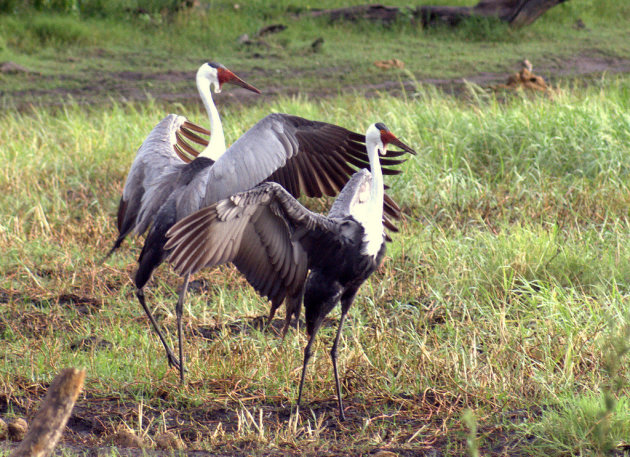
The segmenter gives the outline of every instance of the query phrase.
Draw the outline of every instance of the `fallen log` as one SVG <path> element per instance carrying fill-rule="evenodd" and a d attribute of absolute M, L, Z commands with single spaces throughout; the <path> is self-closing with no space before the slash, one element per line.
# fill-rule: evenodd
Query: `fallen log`
<path fill-rule="evenodd" d="M 476 17 L 495 18 L 508 23 L 512 26 L 519 27 L 529 25 L 551 8 L 568 0 L 480 0 L 476 6 L 472 7 L 433 6 L 404 7 L 386 6 L 379 4 L 364 5 L 324 10 L 316 10 L 309 13 L 312 17 L 327 16 L 333 21 L 340 20 L 346 20 L 355 21 L 360 19 L 372 21 L 377 21 L 387 24 L 394 22 L 401 16 L 407 17 L 411 15 L 412 19 L 421 21 L 424 26 L 440 23 L 456 26 L 465 18 Z"/>
<path fill-rule="evenodd" d="M 481 0 L 475 7 L 441 7 L 423 6 L 419 7 L 420 16 L 423 20 L 423 24 L 427 25 L 434 21 L 438 20 L 456 25 L 456 21 L 466 17 L 494 17 L 506 22 L 515 27 L 520 27 L 528 25 L 532 23 L 539 17 L 551 8 L 568 0 Z"/>
<path fill-rule="evenodd" d="M 314 10 L 309 13 L 312 17 L 327 16 L 333 21 L 343 20 L 354 21 L 362 19 L 387 23 L 395 21 L 401 13 L 402 8 L 396 7 L 391 7 L 378 4 L 362 5 L 324 10 Z"/>
<path fill-rule="evenodd" d="M 35 416 L 25 437 L 18 447 L 11 453 L 9 457 L 47 457 L 51 455 L 58 441 L 69 418 L 76 400 L 82 388 L 85 376 L 85 370 L 70 368 L 62 371 L 53 381 L 38 411 Z"/>

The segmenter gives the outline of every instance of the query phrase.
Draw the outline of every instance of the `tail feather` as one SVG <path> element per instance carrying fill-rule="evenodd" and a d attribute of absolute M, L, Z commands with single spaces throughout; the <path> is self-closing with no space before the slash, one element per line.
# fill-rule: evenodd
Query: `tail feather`
<path fill-rule="evenodd" d="M 119 235 L 111 249 L 108 252 L 102 259 L 100 262 L 102 264 L 120 247 L 126 236 L 126 234 L 122 235 Z"/>
<path fill-rule="evenodd" d="M 154 270 L 166 259 L 168 251 L 164 249 L 167 240 L 166 233 L 175 221 L 174 217 L 167 217 L 163 218 L 157 218 L 150 230 L 145 240 L 144 246 L 138 259 L 138 268 L 136 272 L 134 281 L 137 288 L 142 289 L 149 280 Z"/>
<path fill-rule="evenodd" d="M 122 196 L 119 202 L 119 206 L 117 216 L 117 225 L 119 234 L 113 246 L 101 260 L 101 264 L 105 262 L 122 244 L 127 235 L 134 229 L 137 213 L 137 209 L 134 204 L 130 209 L 129 205 L 129 201 L 125 201 Z"/>

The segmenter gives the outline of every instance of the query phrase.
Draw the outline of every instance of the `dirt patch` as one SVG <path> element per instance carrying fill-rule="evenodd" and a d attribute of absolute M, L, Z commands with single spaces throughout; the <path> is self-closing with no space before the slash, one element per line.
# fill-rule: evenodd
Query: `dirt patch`
<path fill-rule="evenodd" d="M 624 58 L 604 56 L 595 49 L 567 59 L 552 59 L 538 65 L 534 63 L 535 73 L 542 75 L 547 81 L 556 82 L 561 78 L 570 77 L 580 79 L 582 78 L 601 75 L 602 73 L 617 74 L 630 73 L 630 59 Z M 457 78 L 446 79 L 432 78 L 418 79 L 420 83 L 432 85 L 451 91 L 468 83 L 472 83 L 484 87 L 504 82 L 508 74 L 504 73 L 480 72 Z"/>
<path fill-rule="evenodd" d="M 102 308 L 104 304 L 102 300 L 91 297 L 77 295 L 72 293 L 53 296 L 46 298 L 39 296 L 31 296 L 3 289 L 0 289 L 0 304 L 8 304 L 13 302 L 18 303 L 30 303 L 37 307 L 42 308 L 50 306 L 52 303 L 75 308 L 80 314 L 90 314 Z M 57 273 L 52 270 L 39 269 L 37 274 L 43 277 L 49 277 L 53 276 Z"/>
<path fill-rule="evenodd" d="M 61 86 L 45 89 L 20 90 L 6 93 L 11 96 L 19 109 L 27 108 L 33 104 L 59 105 L 70 98 L 83 105 L 112 100 L 137 102 L 152 99 L 169 103 L 198 102 L 198 94 L 193 83 L 193 73 L 186 71 L 172 71 L 155 73 L 130 71 L 105 73 L 99 70 L 98 74 L 86 75 L 83 80 L 73 75 L 59 76 Z M 562 78 L 588 79 L 605 73 L 612 74 L 630 73 L 630 59 L 605 55 L 594 48 L 575 56 L 561 59 L 552 57 L 543 62 L 533 62 L 535 71 L 552 84 Z M 463 91 L 469 82 L 484 87 L 504 82 L 509 73 L 480 72 L 455 78 L 441 78 L 419 77 L 402 81 L 398 79 L 386 80 L 380 83 L 350 85 L 343 88 L 347 91 L 352 90 L 368 95 L 378 92 L 387 92 L 395 95 L 403 90 L 412 91 L 420 84 L 436 86 L 448 93 L 458 93 Z M 292 85 L 287 79 L 282 86 L 262 87 L 266 102 L 270 97 L 295 95 L 300 93 L 313 98 L 332 97 L 339 93 L 338 85 L 309 89 Z M 219 105 L 241 104 L 253 104 L 261 101 L 260 96 L 242 88 L 231 87 L 227 90 L 215 96 Z M 263 69 L 254 67 L 250 72 L 245 72 L 241 75 L 246 80 L 264 80 L 266 76 Z M 346 70 L 336 67 L 327 68 L 319 67 L 313 70 L 328 79 L 337 74 L 341 74 Z M 73 88 L 63 87 L 64 81 L 72 82 Z M 291 73 L 292 77 L 299 77 L 299 71 Z M 46 78 L 33 74 L 32 78 Z"/>
<path fill-rule="evenodd" d="M 559 77 L 566 76 L 579 76 L 603 73 L 626 73 L 630 72 L 630 59 L 606 55 L 595 49 L 584 51 L 582 54 L 564 59 L 552 61 L 543 65 L 536 69 L 539 73 L 548 73 L 553 76 Z"/>
<path fill-rule="evenodd" d="M 0 342 L 10 334 L 17 335 L 21 338 L 37 339 L 42 337 L 52 331 L 70 332 L 73 328 L 68 324 L 59 316 L 55 314 L 48 314 L 37 311 L 16 312 L 8 321 L 0 322 Z"/>
<path fill-rule="evenodd" d="M 9 74 L 18 74 L 31 73 L 31 71 L 24 67 L 11 61 L 5 62 L 0 62 L 0 73 Z"/>

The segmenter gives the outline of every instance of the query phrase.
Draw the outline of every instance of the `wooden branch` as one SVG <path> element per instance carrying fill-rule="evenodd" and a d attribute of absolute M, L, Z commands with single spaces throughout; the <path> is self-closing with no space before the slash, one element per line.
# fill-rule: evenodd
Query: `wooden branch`
<path fill-rule="evenodd" d="M 400 13 L 401 8 L 395 7 L 390 7 L 378 4 L 360 5 L 356 6 L 324 10 L 319 10 L 311 11 L 310 15 L 314 17 L 327 16 L 333 21 L 340 20 L 346 20 L 355 21 L 361 19 L 376 21 L 387 23 L 395 20 Z"/>
<path fill-rule="evenodd" d="M 413 19 L 421 21 L 424 27 L 436 23 L 443 23 L 453 26 L 457 25 L 463 20 L 470 17 L 494 17 L 506 22 L 513 26 L 518 27 L 529 25 L 548 10 L 553 7 L 568 0 L 481 0 L 475 7 L 427 6 L 421 6 L 414 8 L 403 8 L 383 5 L 379 4 L 363 5 L 341 8 L 311 11 L 309 14 L 314 17 L 327 16 L 333 21 L 340 20 L 346 20 L 355 21 L 359 19 L 382 22 L 386 24 L 392 23 L 402 14 L 411 15 Z"/>
<path fill-rule="evenodd" d="M 505 21 L 510 22 L 510 18 L 514 15 L 514 12 L 518 10 L 530 0 L 503 0 L 499 1 L 495 0 L 480 0 L 478 4 L 470 9 L 476 14 L 482 16 L 489 17 L 493 16 Z"/>
<path fill-rule="evenodd" d="M 85 377 L 85 370 L 70 368 L 62 371 L 53 381 L 35 417 L 25 438 L 15 450 L 11 453 L 10 457 L 47 457 L 51 455 L 58 441 L 69 418 L 76 400 L 82 388 Z"/>
<path fill-rule="evenodd" d="M 468 7 L 431 6 L 419 6 L 416 12 L 416 17 L 419 17 L 424 27 L 438 23 L 443 23 L 452 26 L 456 26 L 464 19 L 470 17 L 472 8 Z"/>

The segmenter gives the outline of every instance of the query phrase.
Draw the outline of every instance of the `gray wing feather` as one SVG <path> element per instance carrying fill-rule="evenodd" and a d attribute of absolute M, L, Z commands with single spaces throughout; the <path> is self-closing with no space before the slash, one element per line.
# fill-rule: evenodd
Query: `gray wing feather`
<path fill-rule="evenodd" d="M 265 181 L 279 182 L 294 198 L 303 195 L 311 197 L 333 196 L 343 189 L 358 167 L 363 170 L 370 165 L 364 142 L 366 137 L 336 125 L 306 119 L 281 113 L 273 113 L 262 119 L 233 144 L 208 172 L 210 176 L 204 198 L 197 208 L 209 205 L 236 193 L 249 189 Z M 400 208 L 386 194 L 384 206 L 384 222 L 388 229 L 397 230 L 389 219 L 400 219 Z M 380 157 L 382 173 L 395 174 L 399 172 L 388 167 L 401 163 L 403 160 L 393 160 L 386 157 Z M 337 205 L 344 205 L 343 198 Z M 397 152 L 387 152 L 396 156 Z"/>
<path fill-rule="evenodd" d="M 138 235 L 143 233 L 151 222 L 159 207 L 164 202 L 161 188 L 155 183 L 162 177 L 171 173 L 183 163 L 174 150 L 176 139 L 175 135 L 180 126 L 186 121 L 186 117 L 170 114 L 154 127 L 138 150 L 127 177 L 123 191 L 122 201 L 127 203 L 126 213 L 128 217 L 135 217 L 135 221 L 131 221 L 134 233 Z M 119 221 L 119 229 L 122 222 Z"/>
<path fill-rule="evenodd" d="M 371 174 L 367 169 L 362 169 L 353 175 L 334 202 L 329 213 L 329 217 L 334 218 L 343 218 L 350 214 L 352 206 L 355 204 L 360 193 L 365 190 L 365 185 L 369 186 L 371 183 Z"/>
<path fill-rule="evenodd" d="M 257 291 L 275 301 L 282 300 L 288 294 L 294 294 L 302 288 L 308 269 L 308 255 L 294 235 L 299 231 L 303 238 L 308 231 L 332 231 L 338 222 L 312 212 L 305 208 L 277 183 L 265 183 L 251 190 L 237 194 L 196 212 L 180 221 L 169 230 L 165 250 L 172 250 L 169 259 L 180 274 L 193 273 L 204 267 L 209 267 L 232 261 Z"/>
<path fill-rule="evenodd" d="M 204 194 L 207 188 L 207 184 L 210 177 L 209 173 L 205 172 L 201 172 L 184 188 L 178 190 L 176 197 L 177 219 L 178 220 L 195 212 L 203 206 L 204 198 Z M 209 167 L 210 170 L 213 167 Z"/>
<path fill-rule="evenodd" d="M 203 203 L 203 207 L 214 203 L 236 193 L 249 189 L 264 181 L 275 171 L 285 165 L 288 159 L 297 154 L 299 145 L 295 137 L 278 115 L 273 114 L 265 117 L 239 138 L 211 168 L 208 172 L 210 176 Z"/>
<path fill-rule="evenodd" d="M 355 171 L 346 161 L 348 156 L 366 157 L 364 137 L 339 126 L 280 113 L 273 113 L 262 119 L 243 135 L 211 166 L 196 175 L 191 182 L 175 190 L 177 221 L 203 207 L 210 205 L 237 193 L 248 190 L 265 181 L 279 182 L 293 197 L 303 193 L 309 196 L 334 195 L 341 189 Z M 143 204 L 142 228 L 147 227 L 164 197 L 173 192 L 173 176 L 168 174 L 155 181 Z"/>
<path fill-rule="evenodd" d="M 296 116 L 280 113 L 274 113 L 265 117 L 238 139 L 212 167 L 203 206 L 209 205 L 238 192 L 250 189 L 262 182 L 269 181 L 278 182 L 294 197 L 304 194 L 310 197 L 333 196 L 337 194 L 356 171 L 355 167 L 364 168 L 369 166 L 364 136 L 333 124 L 309 120 Z M 386 166 L 382 168 L 385 174 L 398 173 L 398 170 L 391 170 Z M 397 164 L 401 161 L 394 161 L 385 165 Z"/>

